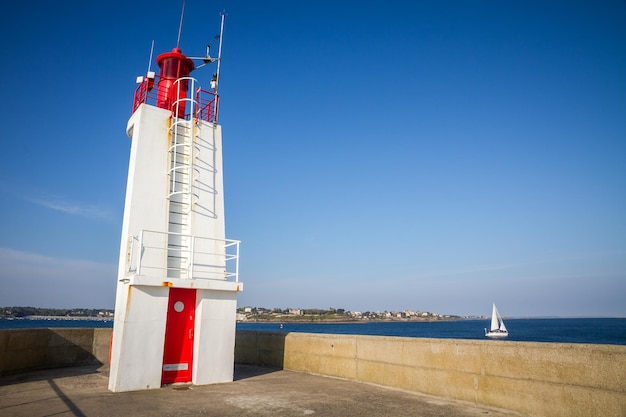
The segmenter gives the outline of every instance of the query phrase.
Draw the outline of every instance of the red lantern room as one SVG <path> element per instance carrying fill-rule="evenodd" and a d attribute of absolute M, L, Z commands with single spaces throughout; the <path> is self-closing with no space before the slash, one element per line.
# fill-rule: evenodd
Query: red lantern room
<path fill-rule="evenodd" d="M 179 48 L 174 48 L 171 52 L 162 54 L 157 57 L 156 62 L 160 69 L 160 75 L 158 84 L 157 107 L 171 110 L 177 117 L 181 118 L 185 116 L 185 108 L 188 86 L 188 79 L 179 80 L 179 79 L 188 77 L 194 68 L 194 64 L 192 60 L 186 57 Z"/>

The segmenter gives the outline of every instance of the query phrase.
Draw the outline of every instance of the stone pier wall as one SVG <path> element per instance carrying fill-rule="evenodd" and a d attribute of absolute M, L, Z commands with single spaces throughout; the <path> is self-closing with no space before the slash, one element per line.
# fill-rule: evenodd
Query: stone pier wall
<path fill-rule="evenodd" d="M 108 364 L 109 346 L 112 329 L 72 328 L 50 329 L 26 329 L 0 330 L 0 375 L 14 374 L 32 370 L 85 365 L 96 364 Z"/>
<path fill-rule="evenodd" d="M 535 416 L 551 417 L 626 416 L 626 346 L 579 344 L 538 343 L 482 340 L 434 339 L 346 335 L 238 331 L 235 356 L 238 363 L 256 364 L 374 384 L 497 407 Z"/>

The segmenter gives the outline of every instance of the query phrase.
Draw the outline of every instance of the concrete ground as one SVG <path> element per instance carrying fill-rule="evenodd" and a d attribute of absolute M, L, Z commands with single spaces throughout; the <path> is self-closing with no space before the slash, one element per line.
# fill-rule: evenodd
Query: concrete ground
<path fill-rule="evenodd" d="M 519 416 L 519 414 L 479 406 L 343 380 L 288 371 L 248 366 L 236 365 L 235 382 L 203 386 L 173 385 L 156 390 L 116 393 L 107 390 L 108 377 L 106 368 L 88 367 L 67 368 L 33 372 L 0 378 L 0 416 L 86 416 L 90 417 L 105 416 L 216 416 L 223 417 L 238 416 L 272 417 L 293 416 L 373 417 L 381 416 L 402 417 L 406 416 L 427 417 L 473 417 L 480 416 L 503 417 Z"/>

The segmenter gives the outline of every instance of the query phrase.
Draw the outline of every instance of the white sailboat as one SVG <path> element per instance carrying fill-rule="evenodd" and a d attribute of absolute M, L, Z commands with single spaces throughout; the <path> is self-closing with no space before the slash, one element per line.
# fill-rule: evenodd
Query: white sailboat
<path fill-rule="evenodd" d="M 496 307 L 495 302 L 493 305 L 491 321 L 490 330 L 485 329 L 485 336 L 489 337 L 500 338 L 508 336 L 508 331 Z"/>

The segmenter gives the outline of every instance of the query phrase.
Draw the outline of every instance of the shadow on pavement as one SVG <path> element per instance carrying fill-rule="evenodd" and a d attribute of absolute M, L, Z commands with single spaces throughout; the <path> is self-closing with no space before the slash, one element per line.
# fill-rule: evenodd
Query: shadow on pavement
<path fill-rule="evenodd" d="M 45 369 L 30 371 L 22 373 L 9 375 L 0 377 L 0 386 L 12 385 L 21 383 L 39 381 L 44 380 L 49 381 L 52 374 L 55 378 L 72 377 L 81 375 L 94 374 L 104 374 L 108 376 L 108 369 L 100 365 L 84 365 L 86 366 L 67 367 L 61 368 Z"/>
<path fill-rule="evenodd" d="M 235 364 L 234 375 L 234 381 L 237 381 L 255 377 L 264 375 L 280 371 L 280 368 L 272 368 L 262 367 L 251 365 Z"/>

